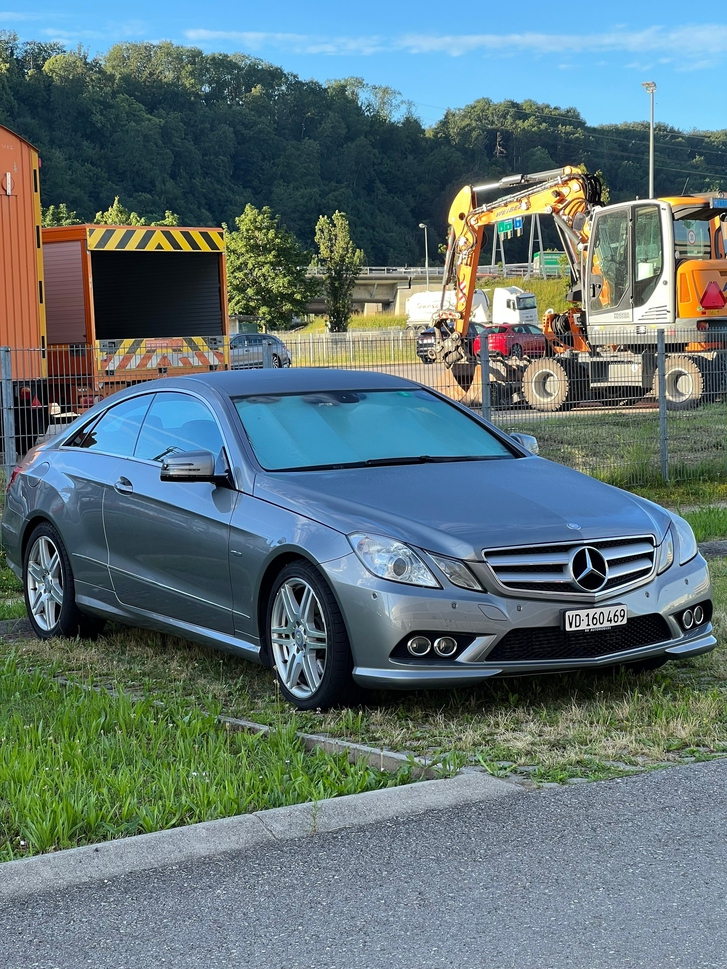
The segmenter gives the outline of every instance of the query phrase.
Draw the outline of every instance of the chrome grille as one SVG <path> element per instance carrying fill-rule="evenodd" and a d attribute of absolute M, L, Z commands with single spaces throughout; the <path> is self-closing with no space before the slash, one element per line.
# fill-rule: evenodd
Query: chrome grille
<path fill-rule="evenodd" d="M 593 599 L 615 592 L 648 579 L 654 571 L 656 549 L 650 535 L 634 538 L 575 542 L 559 545 L 521 547 L 483 550 L 483 558 L 499 586 L 511 592 L 535 594 L 546 597 L 565 595 Z M 576 583 L 571 566 L 574 555 L 582 548 L 596 549 L 603 557 L 607 565 L 607 577 L 604 585 L 595 592 L 585 590 Z"/>

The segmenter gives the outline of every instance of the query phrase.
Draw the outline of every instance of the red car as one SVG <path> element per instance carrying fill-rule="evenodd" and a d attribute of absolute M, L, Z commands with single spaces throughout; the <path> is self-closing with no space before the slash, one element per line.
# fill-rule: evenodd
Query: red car
<path fill-rule="evenodd" d="M 507 357 L 543 357 L 546 352 L 547 341 L 541 329 L 533 324 L 524 323 L 520 324 L 500 324 L 490 325 L 486 327 L 489 339 L 489 349 L 491 353 L 499 353 Z M 480 346 L 479 335 L 473 342 L 473 354 L 479 354 Z"/>

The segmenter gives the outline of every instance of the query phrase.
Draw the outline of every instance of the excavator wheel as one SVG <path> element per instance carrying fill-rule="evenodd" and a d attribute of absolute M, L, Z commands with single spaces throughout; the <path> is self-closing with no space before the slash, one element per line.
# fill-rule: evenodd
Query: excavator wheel
<path fill-rule="evenodd" d="M 550 412 L 560 410 L 569 398 L 570 380 L 566 370 L 560 362 L 553 358 L 541 358 L 532 361 L 525 370 L 522 380 L 522 391 L 526 401 L 535 410 Z"/>
<path fill-rule="evenodd" d="M 664 391 L 668 410 L 679 411 L 690 409 L 697 406 L 701 402 L 704 389 L 704 378 L 702 372 L 694 359 L 687 355 L 673 354 L 666 358 Z M 660 375 L 657 370 L 654 380 L 654 393 L 658 400 L 660 393 Z"/>

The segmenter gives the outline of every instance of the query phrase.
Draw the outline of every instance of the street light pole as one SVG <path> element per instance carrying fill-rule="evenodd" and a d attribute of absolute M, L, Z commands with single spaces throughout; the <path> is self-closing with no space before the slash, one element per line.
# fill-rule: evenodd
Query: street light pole
<path fill-rule="evenodd" d="M 429 292 L 429 270 L 428 247 L 428 226 L 424 223 L 420 223 L 419 228 L 424 230 L 425 250 L 425 263 L 426 285 L 427 292 Z"/>
<path fill-rule="evenodd" d="M 649 160 L 649 199 L 654 198 L 654 94 L 657 86 L 655 82 L 650 81 L 648 82 L 642 82 L 642 84 L 650 96 L 650 137 Z"/>

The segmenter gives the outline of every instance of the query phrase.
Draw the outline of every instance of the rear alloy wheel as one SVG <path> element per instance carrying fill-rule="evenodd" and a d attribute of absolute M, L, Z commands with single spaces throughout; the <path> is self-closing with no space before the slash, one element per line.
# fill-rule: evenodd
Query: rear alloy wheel
<path fill-rule="evenodd" d="M 92 637 L 98 634 L 105 624 L 103 620 L 84 615 L 78 608 L 75 601 L 75 587 L 69 557 L 56 528 L 46 521 L 34 528 L 26 547 L 23 565 L 23 579 L 26 607 L 31 624 L 39 638 L 46 639 L 56 636 L 73 637 L 77 636 Z"/>
<path fill-rule="evenodd" d="M 524 355 L 523 348 L 519 343 L 514 343 L 511 349 L 511 357 L 518 359 L 522 359 L 523 355 Z"/>
<path fill-rule="evenodd" d="M 541 358 L 530 363 L 523 374 L 522 383 L 522 392 L 528 404 L 535 410 L 552 412 L 561 409 L 568 399 L 570 382 L 566 371 L 559 361 L 549 358 Z"/>
<path fill-rule="evenodd" d="M 282 368 L 282 363 L 280 357 L 276 354 L 272 354 L 272 368 Z"/>
<path fill-rule="evenodd" d="M 687 356 L 678 354 L 667 357 L 664 391 L 667 409 L 676 411 L 689 409 L 698 405 L 701 401 L 704 389 L 704 381 L 702 373 L 694 360 Z M 659 400 L 660 392 L 660 375 L 657 370 L 654 383 L 654 394 Z"/>
<path fill-rule="evenodd" d="M 331 590 L 313 566 L 302 560 L 285 567 L 276 580 L 269 599 L 267 626 L 272 660 L 284 697 L 301 709 L 326 708 L 352 700 L 358 692 L 351 675 L 353 666 L 349 643 L 343 618 Z"/>

